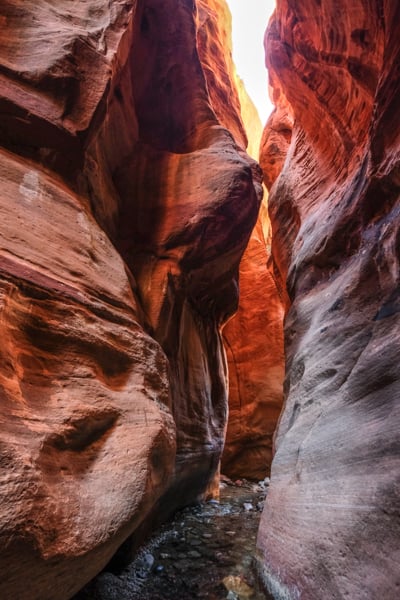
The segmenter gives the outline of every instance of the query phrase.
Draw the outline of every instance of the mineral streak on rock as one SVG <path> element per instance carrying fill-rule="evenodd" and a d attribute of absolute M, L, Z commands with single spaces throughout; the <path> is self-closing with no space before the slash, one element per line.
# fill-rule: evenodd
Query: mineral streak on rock
<path fill-rule="evenodd" d="M 3 0 L 0 11 L 0 109 L 2 241 L 0 255 L 2 354 L 0 372 L 2 434 L 0 462 L 1 596 L 46 600 L 66 599 L 102 568 L 122 541 L 139 527 L 159 498 L 168 497 L 169 507 L 187 502 L 203 494 L 218 467 L 226 424 L 226 368 L 220 328 L 237 307 L 237 267 L 256 219 L 261 195 L 260 175 L 255 164 L 245 153 L 246 139 L 236 104 L 224 121 L 222 107 L 230 106 L 235 93 L 219 52 L 224 40 L 217 40 L 209 57 L 207 36 L 217 31 L 218 3 L 159 0 L 83 0 L 78 3 Z M 219 85 L 210 86 L 211 70 Z"/>
<path fill-rule="evenodd" d="M 270 209 L 273 231 L 273 256 L 288 298 L 285 325 L 286 366 L 285 406 L 276 435 L 276 452 L 272 466 L 271 483 L 258 538 L 265 580 L 276 598 L 333 599 L 397 598 L 399 591 L 399 475 L 400 471 L 399 406 L 400 385 L 399 258 L 400 124 L 398 112 L 400 97 L 400 6 L 393 2 L 332 2 L 280 0 L 266 36 L 266 51 L 277 108 L 266 130 L 262 165 L 270 165 L 279 159 L 281 171 L 270 191 Z M 281 130 L 280 142 L 272 144 L 273 137 Z M 280 114 L 286 117 L 280 126 Z"/>

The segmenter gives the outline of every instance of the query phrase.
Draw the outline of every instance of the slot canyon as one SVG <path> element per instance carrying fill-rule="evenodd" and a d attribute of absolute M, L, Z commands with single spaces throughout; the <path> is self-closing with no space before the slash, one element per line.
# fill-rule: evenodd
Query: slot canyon
<path fill-rule="evenodd" d="M 270 480 L 254 549 L 255 572 L 266 595 L 277 600 L 398 600 L 400 594 L 400 4 L 395 0 L 280 0 L 265 30 L 265 53 L 273 111 L 264 127 L 232 61 L 231 16 L 225 0 L 0 0 L 0 308 L 0 555 L 2 600 L 70 600 L 110 564 L 132 561 L 141 544 L 179 509 L 219 499 L 220 479 Z"/>

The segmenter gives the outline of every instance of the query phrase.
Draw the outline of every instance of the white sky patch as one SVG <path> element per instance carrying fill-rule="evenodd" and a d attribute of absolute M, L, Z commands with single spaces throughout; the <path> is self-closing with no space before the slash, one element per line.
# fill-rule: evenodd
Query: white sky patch
<path fill-rule="evenodd" d="M 263 124 L 264 125 L 273 108 L 268 95 L 268 76 L 265 64 L 265 58 L 263 42 L 264 35 L 269 19 L 275 8 L 275 0 L 227 0 L 232 16 L 233 58 L 239 75 L 244 82 L 248 93 L 256 106 Z"/>

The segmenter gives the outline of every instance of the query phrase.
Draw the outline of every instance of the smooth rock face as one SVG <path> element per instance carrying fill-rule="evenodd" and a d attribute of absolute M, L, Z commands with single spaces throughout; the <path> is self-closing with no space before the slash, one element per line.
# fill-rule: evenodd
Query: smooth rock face
<path fill-rule="evenodd" d="M 221 466 L 222 472 L 234 478 L 263 479 L 269 471 L 272 455 L 272 438 L 281 409 L 284 364 L 282 323 L 283 315 L 282 302 L 278 293 L 270 263 L 270 224 L 267 209 L 267 194 L 265 194 L 255 227 L 240 263 L 239 274 L 240 294 L 238 310 L 223 329 L 223 339 L 228 361 L 229 387 L 229 412 L 226 437 Z M 217 29 L 210 18 L 203 18 L 203 29 L 210 29 L 202 39 L 218 45 L 218 56 L 225 57 L 225 71 L 230 72 L 231 86 L 238 95 L 238 109 L 247 134 L 247 140 L 236 125 L 232 109 L 236 104 L 236 93 L 232 94 L 230 104 L 223 85 L 227 77 L 218 76 L 217 64 L 205 69 L 209 86 L 214 92 L 213 96 L 217 112 L 227 127 L 235 133 L 237 142 L 243 145 L 247 144 L 247 152 L 254 158 L 258 157 L 262 128 L 257 111 L 231 61 L 231 20 L 225 1 L 218 0 L 209 5 L 218 15 Z M 204 60 L 209 62 L 214 55 L 206 44 L 202 44 Z"/>
<path fill-rule="evenodd" d="M 272 459 L 273 436 L 282 406 L 284 366 L 282 321 L 283 317 L 283 309 L 273 275 L 267 267 L 269 256 L 265 231 L 262 226 L 262 216 L 260 216 L 240 265 L 239 277 L 240 287 L 240 299 L 238 311 L 225 327 L 223 333 L 229 368 L 229 415 L 226 440 L 221 466 L 222 472 L 233 478 L 245 477 L 258 480 L 263 479 L 269 472 Z"/>
<path fill-rule="evenodd" d="M 145 328 L 160 343 L 168 358 L 172 400 L 170 405 L 177 427 L 177 462 L 175 472 L 175 489 L 169 496 L 168 503 L 178 504 L 196 499 L 217 472 L 225 434 L 227 410 L 227 385 L 226 362 L 220 331 L 221 326 L 236 309 L 238 300 L 237 277 L 238 264 L 256 219 L 261 195 L 259 167 L 244 152 L 246 139 L 239 114 L 233 110 L 218 120 L 235 89 L 229 74 L 230 64 L 222 56 L 223 36 L 219 37 L 217 4 L 200 2 L 196 8 L 187 2 L 171 3 L 159 0 L 148 0 L 138 5 L 131 33 L 130 52 L 120 73 L 114 77 L 106 118 L 91 138 L 85 164 L 91 202 L 97 219 L 108 233 L 132 273 Z M 215 34 L 213 54 L 209 48 L 211 37 Z M 209 80 L 211 70 L 218 83 Z"/>
<path fill-rule="evenodd" d="M 268 214 L 268 195 L 266 189 L 257 222 L 241 261 L 239 271 L 240 296 L 238 310 L 223 329 L 223 337 L 228 361 L 229 383 L 229 413 L 225 445 L 221 463 L 221 471 L 234 479 L 243 477 L 259 480 L 269 474 L 272 459 L 273 437 L 282 406 L 284 367 L 283 338 L 283 303 L 275 280 L 271 258 L 271 226 Z M 238 85 L 242 116 L 249 139 L 248 152 L 254 156 L 258 153 L 261 136 L 261 123 L 255 108 L 240 81 Z"/>
<path fill-rule="evenodd" d="M 214 30 L 217 17 L 213 4 L 154 0 L 128 1 L 85 0 L 78 3 L 6 0 L 1 6 L 0 53 L 1 64 L 0 109 L 2 243 L 0 253 L 2 357 L 0 370 L 2 399 L 0 536 L 2 540 L 0 596 L 23 599 L 66 599 L 101 569 L 122 541 L 135 530 L 157 503 L 161 511 L 190 501 L 204 493 L 217 471 L 226 425 L 227 395 L 226 362 L 219 329 L 237 307 L 237 267 L 256 219 L 261 193 L 258 169 L 244 151 L 246 140 L 239 115 L 234 107 L 225 123 L 218 116 L 232 91 L 223 76 L 226 62 L 208 55 L 207 36 Z M 211 98 L 206 78 L 206 60 L 222 83 Z"/>
<path fill-rule="evenodd" d="M 41 167 L 2 151 L 0 173 L 2 192 L 0 202 L 2 245 L 0 260 L 1 349 L 0 368 L 1 399 L 0 470 L 1 597 L 54 599 L 68 597 L 105 564 L 129 532 L 142 521 L 171 478 L 175 453 L 175 426 L 166 406 L 169 400 L 166 359 L 158 345 L 138 326 L 136 306 L 122 260 L 79 198 L 67 189 L 57 177 L 46 173 Z"/>
<path fill-rule="evenodd" d="M 272 466 L 271 483 L 258 538 L 264 578 L 276 598 L 313 600 L 382 598 L 389 600 L 399 597 L 400 482 L 399 397 L 400 393 L 399 260 L 400 124 L 398 113 L 400 94 L 400 8 L 398 3 L 280 1 L 266 37 L 267 51 L 272 80 L 283 92 L 285 115 L 289 107 L 295 123 L 283 168 L 270 193 L 270 211 L 274 233 L 273 252 L 287 296 L 288 310 L 285 326 L 286 361 L 285 406 L 276 437 L 276 452 Z M 263 165 L 272 161 L 265 155 Z"/>

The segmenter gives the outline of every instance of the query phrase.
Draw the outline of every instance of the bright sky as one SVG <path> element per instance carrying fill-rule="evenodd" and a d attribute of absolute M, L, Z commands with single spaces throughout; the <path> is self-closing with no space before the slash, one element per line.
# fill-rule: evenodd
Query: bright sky
<path fill-rule="evenodd" d="M 263 40 L 265 31 L 270 17 L 275 7 L 275 0 L 227 0 L 232 16 L 233 58 L 236 65 L 238 74 L 244 82 L 247 90 L 258 110 L 261 120 L 264 125 L 272 109 L 272 105 L 268 96 L 268 87 L 267 72 L 265 66 Z"/>

